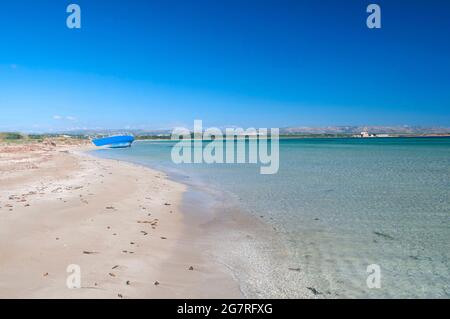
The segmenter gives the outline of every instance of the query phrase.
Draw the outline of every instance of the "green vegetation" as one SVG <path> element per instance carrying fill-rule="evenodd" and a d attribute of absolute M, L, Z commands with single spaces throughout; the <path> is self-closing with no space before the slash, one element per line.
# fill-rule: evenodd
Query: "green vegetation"
<path fill-rule="evenodd" d="M 24 136 L 19 133 L 12 132 L 9 132 L 5 133 L 0 133 L 0 139 L 3 140 L 11 141 L 20 140 L 24 138 Z"/>
<path fill-rule="evenodd" d="M 4 133 L 0 133 L 0 144 L 1 142 L 6 143 L 12 143 L 16 144 L 18 143 L 22 143 L 26 140 L 26 136 L 19 133 L 13 132 L 6 132 Z"/>
<path fill-rule="evenodd" d="M 78 139 L 83 140 L 89 138 L 84 135 L 73 135 L 49 134 L 25 134 L 14 132 L 0 132 L 0 142 L 11 144 L 12 143 L 16 144 L 25 143 L 42 143 L 46 138 L 55 139 Z"/>

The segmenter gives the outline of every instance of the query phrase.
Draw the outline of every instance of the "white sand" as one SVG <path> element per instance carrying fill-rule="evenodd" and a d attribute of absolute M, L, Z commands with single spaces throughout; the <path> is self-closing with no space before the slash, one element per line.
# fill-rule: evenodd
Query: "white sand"
<path fill-rule="evenodd" d="M 35 145 L 0 147 L 0 298 L 227 298 L 242 297 L 238 285 L 221 265 L 205 256 L 196 244 L 196 233 L 200 229 L 186 223 L 186 217 L 179 210 L 185 186 L 167 179 L 163 173 L 131 164 L 94 158 L 80 152 L 80 146 Z M 81 289 L 68 289 L 65 282 L 70 274 L 65 270 L 71 263 L 81 266 Z"/>

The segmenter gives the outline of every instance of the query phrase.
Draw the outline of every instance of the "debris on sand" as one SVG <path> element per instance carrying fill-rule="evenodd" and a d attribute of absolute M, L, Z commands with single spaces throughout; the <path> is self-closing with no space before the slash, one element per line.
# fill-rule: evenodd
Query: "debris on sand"
<path fill-rule="evenodd" d="M 164 239 L 168 239 L 165 237 L 161 237 L 161 239 L 166 240 Z"/>
<path fill-rule="evenodd" d="M 319 295 L 322 293 L 320 292 L 313 287 L 305 287 L 308 289 L 315 295 Z"/>
<path fill-rule="evenodd" d="M 189 270 L 193 271 L 191 270 L 194 270 L 194 268 L 195 267 L 191 266 L 190 265 Z"/>
<path fill-rule="evenodd" d="M 394 237 L 391 236 L 387 234 L 375 231 L 373 233 L 378 236 L 385 238 L 385 239 L 394 240 Z"/>
<path fill-rule="evenodd" d="M 50 274 L 47 272 L 42 275 L 45 277 L 46 277 Z"/>
<path fill-rule="evenodd" d="M 119 265 L 116 265 L 111 268 L 114 269 L 115 269 L 119 267 Z"/>
<path fill-rule="evenodd" d="M 158 222 L 158 219 L 153 219 L 155 220 L 138 220 L 137 223 L 142 224 L 150 224 L 152 226 L 157 226 Z"/>
<path fill-rule="evenodd" d="M 113 277 L 117 277 L 116 276 L 115 274 L 110 272 L 109 275 L 109 276 Z"/>
<path fill-rule="evenodd" d="M 86 255 L 94 254 L 98 254 L 98 252 L 92 251 L 83 251 L 83 254 L 88 254 Z"/>
<path fill-rule="evenodd" d="M 160 284 L 158 281 L 155 281 L 154 284 L 156 286 Z"/>
<path fill-rule="evenodd" d="M 298 268 L 287 268 L 292 271 L 297 271 L 298 272 L 302 269 Z"/>

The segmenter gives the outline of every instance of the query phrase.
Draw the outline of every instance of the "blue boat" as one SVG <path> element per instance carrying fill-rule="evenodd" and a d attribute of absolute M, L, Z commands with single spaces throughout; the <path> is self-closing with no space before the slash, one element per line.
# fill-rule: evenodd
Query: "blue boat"
<path fill-rule="evenodd" d="M 134 137 L 130 135 L 118 135 L 116 136 L 112 136 L 92 139 L 92 143 L 96 146 L 100 147 L 115 148 L 122 148 L 131 147 L 131 145 L 134 141 Z"/>

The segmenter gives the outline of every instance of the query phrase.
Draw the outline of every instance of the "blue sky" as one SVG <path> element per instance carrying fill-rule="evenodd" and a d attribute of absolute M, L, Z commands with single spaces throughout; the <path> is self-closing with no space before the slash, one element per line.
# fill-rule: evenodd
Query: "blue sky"
<path fill-rule="evenodd" d="M 0 8 L 0 130 L 48 131 L 75 128 L 134 128 L 157 129 L 182 125 L 191 127 L 194 119 L 202 119 L 207 126 L 225 126 L 230 125 L 264 127 L 344 125 L 450 125 L 450 1 L 358 0 L 285 1 L 253 0 L 154 0 L 58 0 L 1 1 Z M 382 10 L 382 29 L 375 30 L 366 28 L 366 8 L 369 3 L 379 3 Z M 82 30 L 71 30 L 66 27 L 66 6 L 71 3 L 79 4 L 82 11 Z"/>

